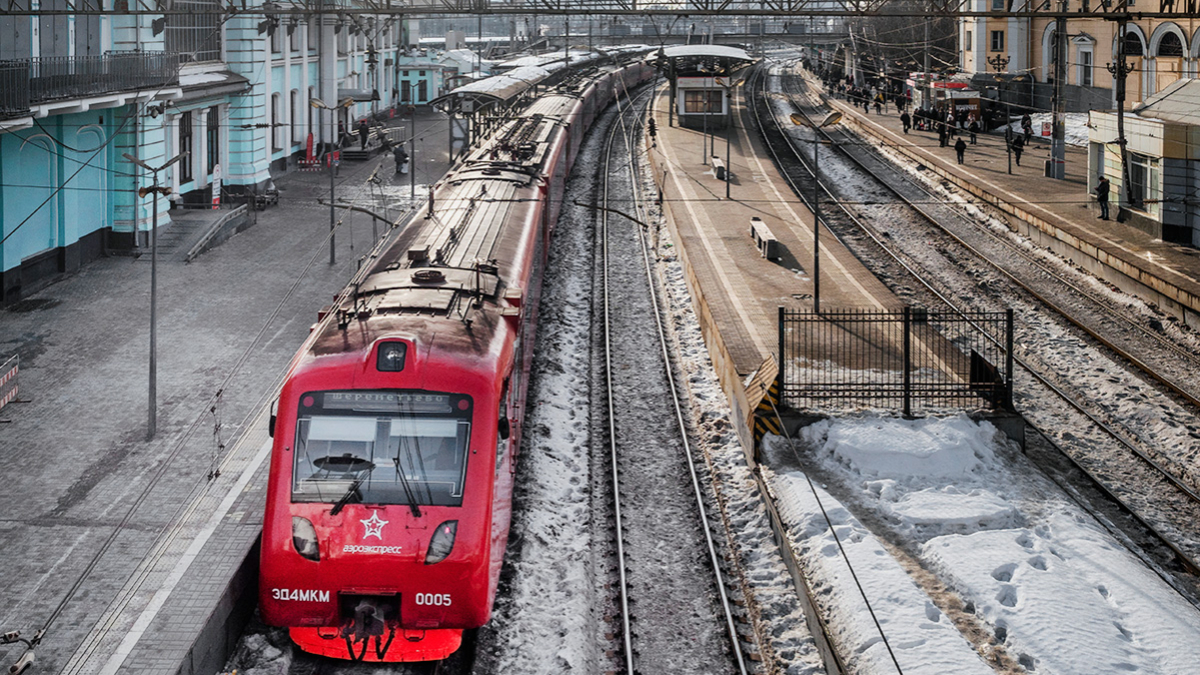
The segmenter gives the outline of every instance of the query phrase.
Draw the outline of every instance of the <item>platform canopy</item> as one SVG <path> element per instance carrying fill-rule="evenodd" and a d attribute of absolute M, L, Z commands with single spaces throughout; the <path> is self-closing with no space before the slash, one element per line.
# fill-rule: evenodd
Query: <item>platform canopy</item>
<path fill-rule="evenodd" d="M 552 71 L 540 66 L 527 65 L 513 69 L 503 74 L 485 78 L 463 85 L 432 101 L 433 106 L 447 111 L 471 113 L 496 104 L 505 105 L 551 75 Z"/>
<path fill-rule="evenodd" d="M 660 48 L 656 54 L 658 58 L 668 60 L 675 75 L 683 75 L 697 73 L 732 73 L 753 64 L 757 60 L 741 48 L 718 45 L 680 45 Z"/>

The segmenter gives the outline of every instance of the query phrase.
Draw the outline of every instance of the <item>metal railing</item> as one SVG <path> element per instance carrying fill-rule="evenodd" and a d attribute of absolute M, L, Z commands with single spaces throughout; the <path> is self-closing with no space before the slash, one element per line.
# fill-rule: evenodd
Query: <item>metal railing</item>
<path fill-rule="evenodd" d="M 28 116 L 30 112 L 29 81 L 30 63 L 27 59 L 22 61 L 0 61 L 0 119 L 7 119 Z"/>
<path fill-rule="evenodd" d="M 46 57 L 0 62 L 0 117 L 15 117 L 29 114 L 30 106 L 51 101 L 78 98 L 123 91 L 152 90 L 178 83 L 179 56 L 173 53 L 159 52 L 110 52 L 104 55 L 69 57 Z"/>
<path fill-rule="evenodd" d="M 851 408 L 892 408 L 909 417 L 916 410 L 927 412 L 983 408 L 1012 410 L 1012 372 L 1013 312 L 938 312 L 906 307 L 901 311 L 849 310 L 814 312 L 779 309 L 780 389 L 782 404 L 793 409 L 840 410 Z"/>

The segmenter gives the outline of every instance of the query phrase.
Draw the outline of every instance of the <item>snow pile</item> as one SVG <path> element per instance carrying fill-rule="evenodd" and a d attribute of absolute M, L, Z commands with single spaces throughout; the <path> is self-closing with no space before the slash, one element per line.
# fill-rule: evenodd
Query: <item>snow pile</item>
<path fill-rule="evenodd" d="M 1200 664 L 1183 644 L 1200 644 L 1200 613 L 1043 476 L 991 424 L 962 416 L 948 419 L 903 420 L 874 417 L 821 421 L 802 430 L 795 449 L 776 437 L 763 446 L 772 466 L 801 464 L 825 489 L 812 489 L 802 472 L 781 470 L 772 482 L 782 513 L 821 603 L 831 617 L 838 646 L 860 673 L 896 672 L 846 565 L 852 565 L 904 672 L 982 672 L 980 654 L 1006 669 L 1053 673 L 1200 673 Z M 818 495 L 846 554 L 844 559 L 817 502 Z"/>

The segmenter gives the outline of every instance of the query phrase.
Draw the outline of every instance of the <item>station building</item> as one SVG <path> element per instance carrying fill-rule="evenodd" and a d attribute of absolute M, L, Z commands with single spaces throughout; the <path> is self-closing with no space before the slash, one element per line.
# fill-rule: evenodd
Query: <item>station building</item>
<path fill-rule="evenodd" d="M 1121 219 L 1165 241 L 1200 247 L 1200 201 L 1194 197 L 1200 190 L 1200 108 L 1195 104 L 1200 98 L 1200 79 L 1183 79 L 1175 82 L 1125 115 L 1130 190 L 1126 190 L 1117 131 L 1117 114 L 1113 111 L 1091 111 L 1089 118 L 1089 189 L 1094 190 L 1101 174 L 1111 182 L 1110 202 L 1119 207 Z"/>
<path fill-rule="evenodd" d="M 1002 72 L 1008 78 L 1025 75 L 1024 101 L 1013 101 L 1041 110 L 1050 110 L 1053 93 L 1056 21 L 1052 18 L 1035 17 L 1013 18 L 973 17 L 959 19 L 960 69 L 985 81 L 994 79 L 996 70 L 988 61 L 1000 57 L 1008 60 Z M 1124 54 L 1133 69 L 1126 79 L 1126 108 L 1136 106 L 1180 79 L 1195 78 L 1200 70 L 1200 19 L 1170 20 L 1142 17 L 1128 21 Z M 1118 21 L 1099 18 L 1079 18 L 1068 21 L 1067 81 L 1063 84 L 1068 112 L 1115 108 L 1114 78 L 1107 68 L 1117 53 Z M 1128 10 L 1134 18 L 1137 11 L 1176 11 L 1176 0 L 1128 0 Z M 969 0 L 964 10 L 977 12 L 1008 11 L 1009 0 Z M 1068 0 L 1067 11 L 1097 10 L 1100 3 L 1087 0 Z M 1050 3 L 1030 0 L 1012 0 L 1013 11 L 1022 11 L 1031 6 L 1048 10 Z"/>

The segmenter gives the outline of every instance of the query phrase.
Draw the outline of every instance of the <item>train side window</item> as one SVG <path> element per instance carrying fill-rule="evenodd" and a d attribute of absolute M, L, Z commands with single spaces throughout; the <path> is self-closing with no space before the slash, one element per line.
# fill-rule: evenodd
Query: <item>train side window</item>
<path fill-rule="evenodd" d="M 504 452 L 509 443 L 510 429 L 508 396 L 510 389 L 510 380 L 506 377 L 499 400 L 498 421 L 498 431 L 496 445 L 496 460 L 495 464 L 498 475 L 502 462 Z"/>

